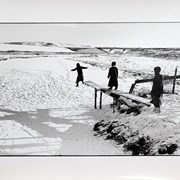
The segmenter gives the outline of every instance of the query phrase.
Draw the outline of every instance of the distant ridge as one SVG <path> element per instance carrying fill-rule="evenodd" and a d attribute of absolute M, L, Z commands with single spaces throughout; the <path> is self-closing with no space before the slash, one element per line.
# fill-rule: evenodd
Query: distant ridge
<path fill-rule="evenodd" d="M 179 59 L 180 57 L 180 48 L 156 48 L 158 47 L 153 48 L 129 47 L 110 47 L 106 46 L 98 47 L 92 47 L 89 45 L 77 45 L 70 43 L 60 43 L 50 42 L 32 41 L 22 42 L 1 42 L 0 45 L 0 51 L 3 52 L 11 51 L 12 52 L 33 52 L 40 52 L 59 53 L 57 54 L 66 53 L 89 54 L 109 54 L 128 55 L 139 56 L 144 57 L 142 56 L 149 57 L 157 58 L 172 59 Z"/>

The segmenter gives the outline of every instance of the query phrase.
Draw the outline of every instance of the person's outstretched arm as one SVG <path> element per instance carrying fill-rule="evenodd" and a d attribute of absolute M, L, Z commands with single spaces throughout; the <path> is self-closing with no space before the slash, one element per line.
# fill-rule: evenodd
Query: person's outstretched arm
<path fill-rule="evenodd" d="M 89 67 L 85 67 L 81 66 L 82 69 L 87 69 Z"/>
<path fill-rule="evenodd" d="M 77 70 L 77 68 L 76 68 L 72 69 L 70 70 L 73 71 Z"/>

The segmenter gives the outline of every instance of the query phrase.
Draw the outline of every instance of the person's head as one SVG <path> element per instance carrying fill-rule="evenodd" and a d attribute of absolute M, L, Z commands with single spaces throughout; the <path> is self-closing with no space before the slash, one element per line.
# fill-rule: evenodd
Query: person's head
<path fill-rule="evenodd" d="M 114 60 L 112 63 L 112 66 L 115 66 L 116 64 L 116 62 Z"/>
<path fill-rule="evenodd" d="M 78 63 L 75 65 L 78 67 L 80 67 L 80 64 Z"/>
<path fill-rule="evenodd" d="M 154 68 L 154 72 L 156 76 L 157 75 L 160 74 L 161 68 L 158 66 Z"/>

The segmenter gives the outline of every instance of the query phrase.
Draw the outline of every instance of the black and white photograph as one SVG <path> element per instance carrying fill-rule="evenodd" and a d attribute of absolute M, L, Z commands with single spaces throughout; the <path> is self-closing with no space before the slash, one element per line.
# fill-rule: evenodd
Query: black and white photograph
<path fill-rule="evenodd" d="M 70 155 L 77 156 L 104 156 L 159 155 L 180 155 L 180 95 L 180 71 L 179 67 L 180 49 L 180 30 L 180 23 L 138 23 L 134 22 L 124 23 L 120 22 L 108 23 L 104 22 L 62 23 L 0 23 L 1 34 L 0 49 L 0 155 L 29 155 L 66 156 Z"/>
<path fill-rule="evenodd" d="M 180 148 L 180 110 L 180 77 L 179 57 L 180 53 L 180 0 L 174 0 L 45 0 L 0 0 L 0 179 L 5 180 L 97 180 L 179 180 Z"/>

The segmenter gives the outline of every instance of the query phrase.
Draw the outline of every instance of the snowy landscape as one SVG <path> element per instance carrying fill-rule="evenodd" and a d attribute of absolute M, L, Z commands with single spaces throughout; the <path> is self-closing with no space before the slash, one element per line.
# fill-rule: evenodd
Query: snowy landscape
<path fill-rule="evenodd" d="M 112 108 L 112 97 L 103 93 L 103 98 L 102 109 L 94 109 L 94 89 L 81 83 L 77 88 L 75 83 L 77 74 L 70 70 L 76 67 L 77 62 L 89 69 L 84 69 L 84 75 L 85 81 L 92 81 L 106 88 L 108 83 L 107 74 L 112 62 L 116 61 L 119 72 L 118 80 L 119 84 L 118 90 L 128 93 L 132 84 L 138 79 L 150 79 L 154 77 L 154 67 L 159 66 L 162 68 L 161 74 L 164 76 L 174 76 L 175 68 L 179 67 L 180 49 L 176 48 L 115 48 L 83 46 L 78 46 L 71 44 L 44 42 L 13 42 L 9 43 L 0 43 L 0 91 L 1 95 L 0 102 L 0 155 L 56 155 L 60 156 L 67 155 L 168 155 L 180 155 L 180 79 L 176 79 L 175 93 L 172 95 L 173 80 L 168 80 L 164 81 L 164 94 L 162 100 L 161 113 L 153 113 L 153 105 L 149 107 L 144 105 L 139 109 L 138 113 L 127 113 L 128 107 L 124 107 L 124 111 L 119 111 L 116 107 L 114 114 Z M 152 82 L 136 84 L 133 94 L 143 97 L 151 101 L 150 93 L 152 86 Z M 179 68 L 176 74 L 179 75 Z"/>

